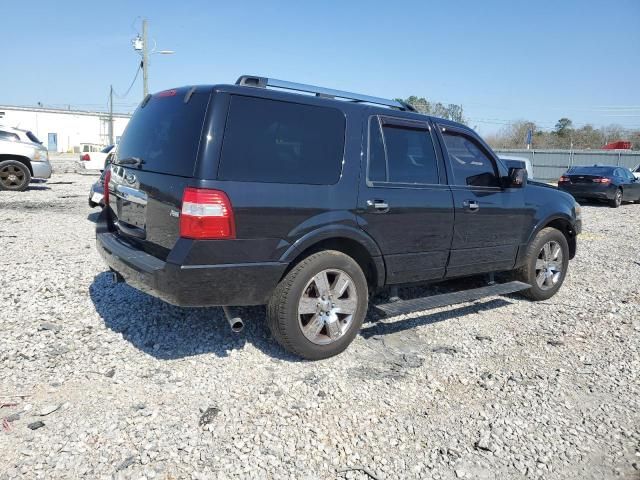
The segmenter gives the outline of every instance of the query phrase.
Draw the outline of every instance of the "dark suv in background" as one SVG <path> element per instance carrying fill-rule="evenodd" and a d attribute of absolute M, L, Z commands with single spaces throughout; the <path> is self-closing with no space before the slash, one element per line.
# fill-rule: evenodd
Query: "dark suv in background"
<path fill-rule="evenodd" d="M 563 283 L 581 225 L 580 208 L 571 196 L 545 184 L 528 182 L 522 165 L 506 166 L 474 131 L 463 125 L 419 114 L 401 102 L 257 77 L 241 77 L 237 84 L 177 88 L 147 96 L 135 112 L 123 136 L 115 160 L 105 176 L 105 207 L 97 226 L 97 247 L 116 277 L 173 304 L 185 306 L 235 306 L 267 304 L 268 324 L 274 336 L 286 349 L 311 360 L 341 353 L 355 337 L 367 312 L 370 293 L 382 287 L 419 282 L 428 282 L 494 272 L 510 272 L 516 281 L 494 285 L 453 297 L 402 300 L 378 307 L 390 314 L 520 290 L 535 301 L 553 296 Z M 240 320 L 226 307 L 227 318 L 238 328 Z"/>

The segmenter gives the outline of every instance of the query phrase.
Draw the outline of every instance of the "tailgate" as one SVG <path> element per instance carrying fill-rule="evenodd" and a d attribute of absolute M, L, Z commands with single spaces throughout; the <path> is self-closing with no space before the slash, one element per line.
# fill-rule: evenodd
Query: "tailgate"
<path fill-rule="evenodd" d="M 190 179 L 117 166 L 112 166 L 109 192 L 109 207 L 113 224 L 118 234 L 138 244 L 145 251 L 164 260 L 179 238 L 179 213 L 181 206 L 183 191 Z"/>

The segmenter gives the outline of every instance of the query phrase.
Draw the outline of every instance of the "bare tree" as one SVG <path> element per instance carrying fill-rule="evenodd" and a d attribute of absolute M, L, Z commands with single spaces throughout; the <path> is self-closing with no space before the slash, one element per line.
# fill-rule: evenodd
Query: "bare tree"
<path fill-rule="evenodd" d="M 411 96 L 403 100 L 398 99 L 414 107 L 418 112 L 455 121 L 460 123 L 467 124 L 467 120 L 464 116 L 463 106 L 454 104 L 448 104 L 446 105 L 439 102 L 434 104 L 430 102 L 424 97 Z"/>

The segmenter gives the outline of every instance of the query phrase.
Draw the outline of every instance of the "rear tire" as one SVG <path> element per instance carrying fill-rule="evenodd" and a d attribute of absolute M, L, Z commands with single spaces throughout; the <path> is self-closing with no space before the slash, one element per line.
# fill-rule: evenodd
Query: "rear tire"
<path fill-rule="evenodd" d="M 26 190 L 31 180 L 31 175 L 28 167 L 24 164 L 15 160 L 7 160 L 0 163 L 0 190 L 15 191 L 22 191 Z"/>
<path fill-rule="evenodd" d="M 613 199 L 609 201 L 609 204 L 611 208 L 618 208 L 622 203 L 623 196 L 623 192 L 622 189 L 618 188 L 615 193 Z"/>
<path fill-rule="evenodd" d="M 350 257 L 338 251 L 326 250 L 311 255 L 300 262 L 283 278 L 276 288 L 267 307 L 267 321 L 273 336 L 284 348 L 294 354 L 309 360 L 318 360 L 331 357 L 344 351 L 356 336 L 362 324 L 368 308 L 368 288 L 365 276 L 357 262 Z"/>
<path fill-rule="evenodd" d="M 563 233 L 554 228 L 548 227 L 541 230 L 527 247 L 525 264 L 514 272 L 515 279 L 531 285 L 529 289 L 519 292 L 529 298 L 536 301 L 552 298 L 562 285 L 566 276 L 569 259 L 569 249 L 567 240 Z"/>

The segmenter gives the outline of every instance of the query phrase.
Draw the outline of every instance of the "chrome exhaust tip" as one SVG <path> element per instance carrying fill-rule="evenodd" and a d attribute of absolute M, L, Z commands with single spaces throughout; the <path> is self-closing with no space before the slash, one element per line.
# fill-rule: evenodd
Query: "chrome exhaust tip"
<path fill-rule="evenodd" d="M 243 331 L 244 327 L 244 323 L 242 319 L 239 315 L 235 314 L 233 307 L 222 306 L 223 310 L 232 332 L 239 333 Z"/>
<path fill-rule="evenodd" d="M 107 273 L 109 274 L 111 283 L 115 284 L 124 282 L 124 278 L 117 272 L 113 270 Z"/>

